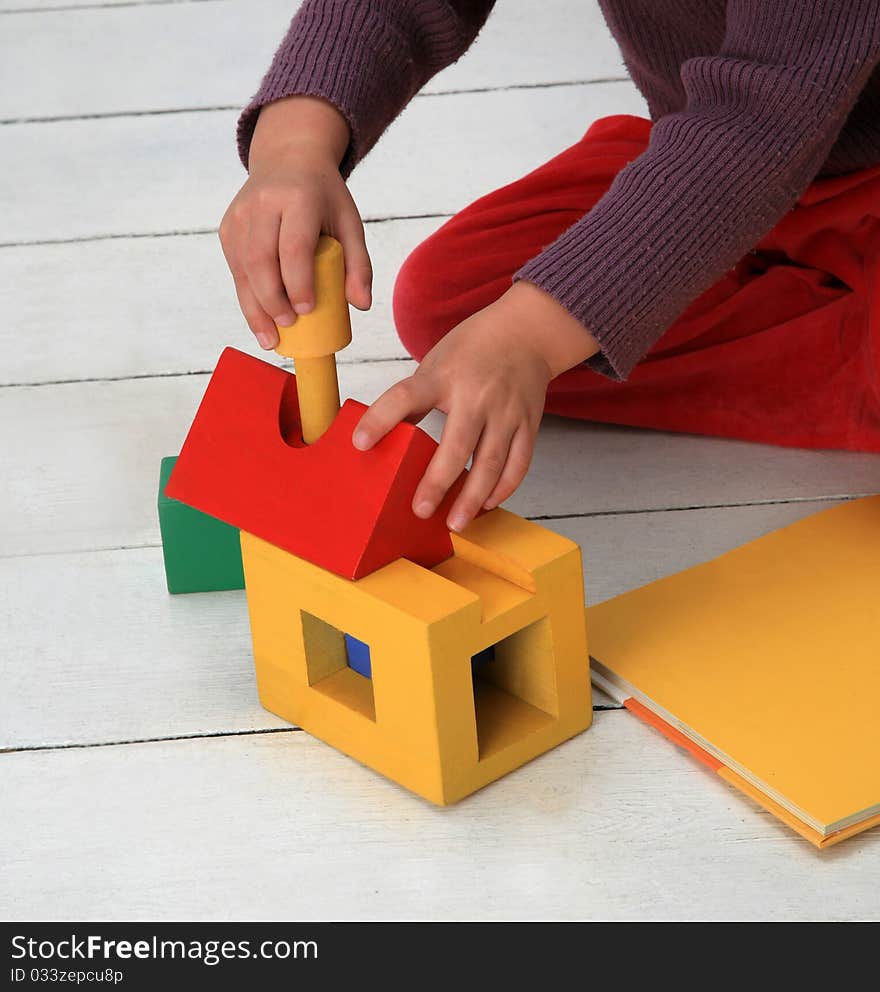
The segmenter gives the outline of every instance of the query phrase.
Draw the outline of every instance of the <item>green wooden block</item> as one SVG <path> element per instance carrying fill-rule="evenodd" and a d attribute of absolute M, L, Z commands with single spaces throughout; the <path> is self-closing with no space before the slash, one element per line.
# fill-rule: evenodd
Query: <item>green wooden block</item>
<path fill-rule="evenodd" d="M 243 589 L 244 583 L 239 530 L 219 520 L 165 495 L 165 488 L 177 458 L 173 456 L 164 458 L 161 463 L 158 506 L 167 584 L 170 594 Z"/>

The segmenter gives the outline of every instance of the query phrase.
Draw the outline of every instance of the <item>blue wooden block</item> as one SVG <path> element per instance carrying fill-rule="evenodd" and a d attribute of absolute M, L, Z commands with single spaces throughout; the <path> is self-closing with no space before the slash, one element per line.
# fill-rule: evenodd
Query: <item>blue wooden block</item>
<path fill-rule="evenodd" d="M 348 664 L 353 670 L 365 677 L 371 678 L 371 657 L 369 645 L 346 633 L 344 637 Z M 494 647 L 490 647 L 478 653 L 471 658 L 472 675 L 476 676 L 481 669 L 495 659 Z"/>
<path fill-rule="evenodd" d="M 371 678 L 371 658 L 369 645 L 346 633 L 344 635 L 348 664 L 354 671 L 367 678 Z"/>

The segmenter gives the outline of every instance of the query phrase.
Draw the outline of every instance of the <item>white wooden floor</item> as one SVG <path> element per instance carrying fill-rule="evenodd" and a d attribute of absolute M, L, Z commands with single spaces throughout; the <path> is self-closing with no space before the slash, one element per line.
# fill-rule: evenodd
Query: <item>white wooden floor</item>
<path fill-rule="evenodd" d="M 0 791 L 0 917 L 15 919 L 672 919 L 877 919 L 880 830 L 820 854 L 606 699 L 591 731 L 452 809 L 436 810 L 260 709 L 255 693 L 242 593 L 169 598 L 164 590 L 155 505 L 159 458 L 177 451 L 220 348 L 228 342 L 255 351 L 236 308 L 214 231 L 226 203 L 243 178 L 232 141 L 236 110 L 256 86 L 295 0 L 115 0 L 0 0 L 0 445 L 3 479 L 0 489 Z M 343 356 L 343 391 L 367 401 L 407 369 L 390 323 L 389 298 L 394 272 L 411 247 L 468 200 L 523 173 L 576 139 L 597 115 L 643 108 L 594 5 L 583 0 L 502 0 L 475 50 L 418 97 L 352 179 L 377 271 L 375 311 L 356 318 L 355 343 Z M 847 496 L 880 490 L 880 458 L 849 454 L 784 451 L 730 442 L 548 421 L 530 477 L 509 505 L 582 543 L 589 600 L 595 601 L 701 560 Z"/>

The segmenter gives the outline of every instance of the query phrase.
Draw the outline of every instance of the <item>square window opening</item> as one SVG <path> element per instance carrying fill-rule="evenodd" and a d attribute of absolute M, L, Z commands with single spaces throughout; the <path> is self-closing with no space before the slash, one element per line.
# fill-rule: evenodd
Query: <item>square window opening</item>
<path fill-rule="evenodd" d="M 549 618 L 542 618 L 471 658 L 479 760 L 484 760 L 528 736 L 553 724 L 559 713 L 555 662 Z"/>
<path fill-rule="evenodd" d="M 315 690 L 335 700 L 342 705 L 370 719 L 375 721 L 375 706 L 372 683 L 369 646 L 305 611 L 301 611 L 302 627 L 309 685 Z"/>

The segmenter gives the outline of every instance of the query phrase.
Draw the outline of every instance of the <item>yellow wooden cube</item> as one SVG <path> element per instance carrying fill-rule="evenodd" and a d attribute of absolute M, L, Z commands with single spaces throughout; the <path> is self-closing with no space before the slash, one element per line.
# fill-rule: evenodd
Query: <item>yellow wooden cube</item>
<path fill-rule="evenodd" d="M 402 558 L 357 581 L 347 580 L 244 532 L 241 541 L 259 695 L 264 707 L 433 802 L 449 805 L 589 727 L 592 714 L 580 551 L 575 543 L 499 508 L 475 520 L 462 535 L 454 535 L 454 556 L 429 570 Z M 372 679 L 348 667 L 343 631 L 370 645 Z M 470 658 L 494 645 L 495 659 L 473 677 Z"/>

